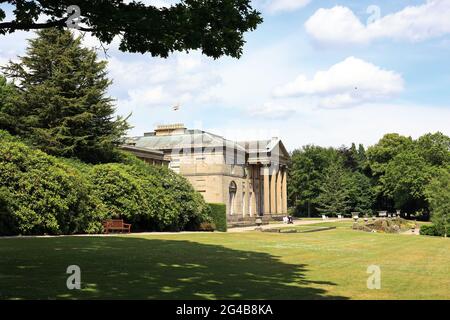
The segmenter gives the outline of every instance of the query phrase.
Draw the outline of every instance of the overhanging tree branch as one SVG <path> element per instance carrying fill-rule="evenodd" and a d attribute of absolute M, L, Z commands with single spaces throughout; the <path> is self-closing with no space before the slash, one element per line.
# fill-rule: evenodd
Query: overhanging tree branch
<path fill-rule="evenodd" d="M 260 13 L 251 8 L 250 0 L 184 0 L 168 8 L 157 8 L 153 6 L 149 6 L 137 1 L 125 2 L 121 0 L 47 0 L 45 1 L 16 1 L 12 2 L 16 7 L 14 11 L 15 19 L 8 22 L 1 22 L 4 15 L 0 15 L 0 34 L 12 33 L 18 30 L 37 30 L 55 27 L 64 28 L 69 15 L 66 10 L 71 5 L 76 5 L 80 7 L 79 30 L 90 33 L 104 43 L 110 44 L 116 36 L 121 35 L 119 50 L 129 52 L 149 53 L 155 56 L 165 57 L 175 51 L 201 50 L 204 54 L 216 58 L 225 55 L 240 58 L 245 41 L 243 37 L 244 33 L 255 29 L 262 21 Z M 43 15 L 50 17 L 48 22 L 38 22 Z"/>
<path fill-rule="evenodd" d="M 9 32 L 13 32 L 17 30 L 37 30 L 50 28 L 55 27 L 61 27 L 65 26 L 65 25 L 67 18 L 66 18 L 55 21 L 52 21 L 44 23 L 26 23 L 14 21 L 6 22 L 0 22 L 0 30 L 5 30 Z"/>

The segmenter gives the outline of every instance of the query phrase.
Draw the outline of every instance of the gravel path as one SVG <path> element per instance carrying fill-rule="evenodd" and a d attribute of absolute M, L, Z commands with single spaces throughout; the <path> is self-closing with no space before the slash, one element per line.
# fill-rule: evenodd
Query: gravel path
<path fill-rule="evenodd" d="M 269 224 L 261 226 L 262 229 L 267 229 L 285 227 L 303 225 L 308 225 L 320 223 L 325 222 L 334 222 L 349 221 L 353 220 L 349 218 L 344 218 L 342 219 L 336 219 L 318 220 L 320 219 L 314 220 L 294 220 L 294 223 L 292 224 L 276 223 L 278 224 Z M 258 227 L 252 226 L 248 226 L 250 227 L 241 227 L 229 228 L 228 231 L 229 233 L 233 233 L 249 231 L 253 231 Z"/>

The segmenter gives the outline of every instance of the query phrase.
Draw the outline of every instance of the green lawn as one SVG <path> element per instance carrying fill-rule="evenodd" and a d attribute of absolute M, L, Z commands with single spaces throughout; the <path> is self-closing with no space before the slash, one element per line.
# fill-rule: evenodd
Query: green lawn
<path fill-rule="evenodd" d="M 450 299 L 450 239 L 416 236 L 385 234 L 374 234 L 350 230 L 348 226 L 343 224 L 336 229 L 311 233 L 294 233 L 286 234 L 253 232 L 239 233 L 158 234 L 147 236 L 71 237 L 0 239 L 0 299 L 36 298 L 40 299 L 83 298 L 125 298 L 212 299 L 216 298 L 277 299 Z M 66 269 L 68 265 L 80 265 L 82 274 L 82 290 L 67 290 L 66 285 Z M 366 285 L 368 265 L 381 266 L 381 290 L 369 290 Z"/>

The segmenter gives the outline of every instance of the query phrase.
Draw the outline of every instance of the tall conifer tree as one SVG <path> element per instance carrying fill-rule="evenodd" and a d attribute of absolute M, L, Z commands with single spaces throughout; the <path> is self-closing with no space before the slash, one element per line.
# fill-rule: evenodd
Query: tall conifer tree
<path fill-rule="evenodd" d="M 129 128 L 125 119 L 113 115 L 115 110 L 112 99 L 107 96 L 107 90 L 111 82 L 107 77 L 106 61 L 98 61 L 96 51 L 81 47 L 81 38 L 74 38 L 71 32 L 57 29 L 46 29 L 38 32 L 38 37 L 29 41 L 29 45 L 25 56 L 19 58 L 19 62 L 11 62 L 4 70 L 7 76 L 14 79 L 18 89 L 15 103 L 3 112 L 13 117 L 16 121 L 11 131 L 28 139 L 44 151 L 54 155 L 68 157 L 77 157 L 85 161 L 96 163 L 101 162 L 114 161 L 116 154 L 116 146 L 125 132 Z"/>

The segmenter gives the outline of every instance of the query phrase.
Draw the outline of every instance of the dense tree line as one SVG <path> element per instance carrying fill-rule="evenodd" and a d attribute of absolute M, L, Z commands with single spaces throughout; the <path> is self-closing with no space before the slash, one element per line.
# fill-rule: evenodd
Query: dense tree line
<path fill-rule="evenodd" d="M 376 144 L 366 149 L 361 145 L 337 148 L 326 148 L 310 145 L 305 146 L 293 152 L 289 175 L 290 175 L 288 195 L 290 204 L 298 215 L 316 215 L 322 213 L 330 215 L 349 214 L 354 211 L 369 215 L 382 210 L 393 211 L 400 210 L 408 216 L 413 215 L 426 219 L 432 214 L 435 218 L 448 212 L 449 195 L 450 149 L 450 137 L 438 132 L 424 135 L 415 140 L 398 134 L 387 134 Z"/>

